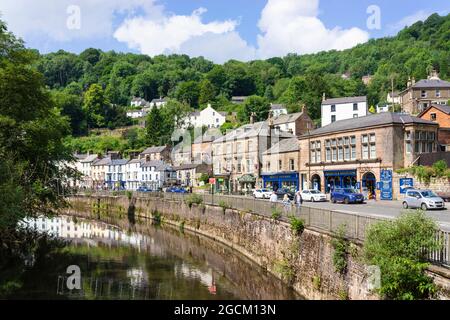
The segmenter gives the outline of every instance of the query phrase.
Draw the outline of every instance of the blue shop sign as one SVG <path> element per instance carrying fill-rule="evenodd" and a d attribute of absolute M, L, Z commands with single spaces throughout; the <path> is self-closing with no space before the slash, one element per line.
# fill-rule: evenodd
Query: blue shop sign
<path fill-rule="evenodd" d="M 380 187 L 381 193 L 381 197 L 380 195 L 381 200 L 391 200 L 393 199 L 393 195 L 392 176 L 393 178 L 392 170 L 382 170 L 381 172 Z"/>
<path fill-rule="evenodd" d="M 414 182 L 413 178 L 401 178 L 400 181 L 400 193 L 402 194 L 406 194 L 406 191 L 409 189 L 413 188 L 414 184 Z"/>

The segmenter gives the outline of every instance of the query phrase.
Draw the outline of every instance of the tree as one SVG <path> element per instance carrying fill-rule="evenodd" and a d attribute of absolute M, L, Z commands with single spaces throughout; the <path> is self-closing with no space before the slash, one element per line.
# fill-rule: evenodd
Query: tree
<path fill-rule="evenodd" d="M 200 83 L 200 87 L 199 104 L 202 105 L 212 102 L 215 99 L 216 95 L 216 91 L 213 85 L 209 80 L 205 79 Z"/>
<path fill-rule="evenodd" d="M 436 242 L 435 233 L 438 229 L 436 223 L 421 211 L 409 211 L 404 213 L 394 221 L 384 221 L 371 225 L 367 233 L 364 245 L 364 259 L 368 265 L 374 265 L 379 267 L 381 272 L 381 287 L 377 290 L 382 296 L 388 299 L 399 299 L 403 300 L 422 299 L 430 298 L 435 293 L 436 289 L 432 279 L 425 272 L 428 265 L 427 258 L 427 250 L 431 251 L 438 250 L 442 245 Z"/>
<path fill-rule="evenodd" d="M 270 103 L 264 98 L 257 96 L 251 96 L 246 99 L 243 105 L 243 112 L 240 116 L 240 121 L 244 122 L 248 122 L 253 112 L 256 116 L 255 121 L 263 121 L 267 119 L 270 111 Z"/>
<path fill-rule="evenodd" d="M 267 86 L 264 94 L 264 98 L 268 100 L 269 101 L 274 101 L 275 99 L 274 93 L 273 91 L 273 87 L 269 85 L 270 86 Z"/>
<path fill-rule="evenodd" d="M 83 110 L 85 114 L 87 121 L 88 128 L 96 128 L 105 127 L 106 123 L 106 118 L 110 108 L 110 104 L 105 95 L 104 91 L 100 85 L 94 83 L 85 94 L 84 99 L 83 106 Z"/>
<path fill-rule="evenodd" d="M 183 82 L 179 84 L 176 90 L 175 96 L 178 101 L 188 104 L 191 108 L 195 108 L 198 107 L 199 98 L 200 94 L 200 89 L 198 83 L 194 81 L 186 81 L 188 82 Z"/>
<path fill-rule="evenodd" d="M 32 52 L 24 48 L 22 41 L 16 39 L 14 35 L 8 32 L 4 23 L 0 21 L 0 94 L 0 194 L 0 237 L 2 241 L 2 251 L 8 244 L 9 235 L 16 234 L 18 222 L 28 217 L 54 214 L 57 209 L 65 205 L 64 198 L 60 196 L 65 181 L 72 176 L 71 171 L 65 164 L 72 159 L 69 149 L 63 144 L 63 140 L 70 132 L 69 124 L 65 118 L 60 115 L 45 85 L 44 78 L 34 67 L 37 56 Z"/>
<path fill-rule="evenodd" d="M 57 91 L 53 93 L 53 97 L 55 101 L 58 108 L 60 109 L 61 115 L 69 117 L 70 124 L 72 135 L 78 136 L 86 133 L 86 123 L 84 114 L 82 106 L 83 102 L 81 96 L 67 93 L 66 91 Z"/>
<path fill-rule="evenodd" d="M 146 140 L 148 144 L 152 146 L 156 146 L 161 144 L 164 133 L 164 122 L 159 109 L 154 106 L 151 111 L 146 120 Z"/>

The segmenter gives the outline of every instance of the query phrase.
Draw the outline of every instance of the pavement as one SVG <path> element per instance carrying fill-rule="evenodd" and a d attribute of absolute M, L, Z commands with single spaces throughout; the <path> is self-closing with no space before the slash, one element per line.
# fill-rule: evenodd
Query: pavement
<path fill-rule="evenodd" d="M 330 202 L 317 202 L 313 203 L 309 202 L 303 202 L 303 206 L 309 207 L 320 208 L 330 210 L 334 210 L 367 216 L 385 218 L 394 218 L 400 215 L 404 210 L 402 206 L 402 201 L 395 201 L 369 200 L 362 204 L 347 204 L 349 205 L 338 203 L 334 204 Z M 450 203 L 446 203 L 447 210 L 430 210 L 426 212 L 426 215 L 434 219 L 441 227 L 444 231 L 450 231 Z"/>

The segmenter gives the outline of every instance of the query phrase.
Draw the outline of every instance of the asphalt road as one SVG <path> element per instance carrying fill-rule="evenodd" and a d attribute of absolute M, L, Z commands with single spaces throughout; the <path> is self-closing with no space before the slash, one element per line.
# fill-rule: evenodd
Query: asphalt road
<path fill-rule="evenodd" d="M 334 204 L 330 202 L 313 203 L 309 202 L 304 202 L 303 205 L 308 207 L 323 208 L 321 209 L 336 210 L 361 215 L 386 218 L 386 217 L 391 218 L 397 217 L 403 210 L 401 201 L 382 201 L 380 200 L 376 201 L 370 200 L 363 204 L 349 204 L 347 205 L 338 203 Z M 450 203 L 446 203 L 447 210 L 430 210 L 425 213 L 439 223 L 443 230 L 450 230 Z"/>

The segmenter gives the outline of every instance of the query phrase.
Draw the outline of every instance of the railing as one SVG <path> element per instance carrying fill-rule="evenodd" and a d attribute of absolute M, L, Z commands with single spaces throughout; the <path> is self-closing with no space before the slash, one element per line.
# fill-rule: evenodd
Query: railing
<path fill-rule="evenodd" d="M 275 211 L 281 215 L 279 220 L 289 222 L 291 215 L 303 220 L 306 227 L 335 234 L 341 226 L 345 226 L 344 230 L 346 237 L 359 241 L 365 241 L 366 231 L 370 225 L 383 220 L 388 220 L 388 218 L 373 217 L 368 215 L 360 214 L 310 207 L 305 203 L 299 208 L 293 205 L 287 206 L 280 202 L 274 203 L 249 197 L 211 194 L 196 194 L 205 204 L 225 207 L 252 213 L 266 217 L 271 218 Z M 434 251 L 429 253 L 429 258 L 431 262 L 443 265 L 450 266 L 450 232 L 441 230 L 436 233 L 436 240 L 441 242 L 443 246 L 442 250 Z M 153 192 L 149 193 L 139 193 L 139 197 L 144 197 L 158 198 L 170 201 L 184 201 L 192 194 L 172 193 L 162 193 Z M 101 196 L 110 196 L 111 192 L 104 191 L 92 193 Z"/>

